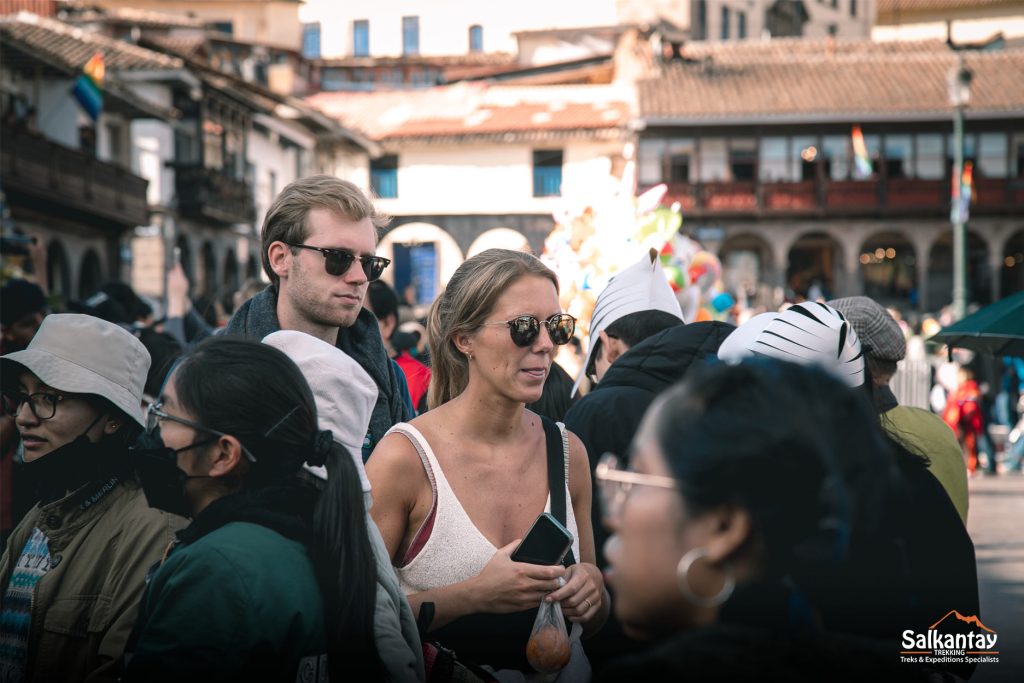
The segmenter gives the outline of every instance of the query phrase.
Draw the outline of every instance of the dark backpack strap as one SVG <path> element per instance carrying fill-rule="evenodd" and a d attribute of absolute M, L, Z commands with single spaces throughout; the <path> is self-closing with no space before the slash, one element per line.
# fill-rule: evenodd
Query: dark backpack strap
<path fill-rule="evenodd" d="M 551 513 L 559 523 L 566 527 L 567 514 L 566 507 L 566 455 L 561 431 L 555 422 L 544 416 L 541 416 L 546 438 L 547 467 L 549 490 L 551 501 Z M 563 561 L 564 566 L 568 566 L 576 562 L 571 547 Z"/>
<path fill-rule="evenodd" d="M 436 609 L 434 602 L 421 602 L 419 613 L 417 619 L 417 627 L 422 641 L 426 643 L 429 639 L 427 635 L 434 618 Z"/>

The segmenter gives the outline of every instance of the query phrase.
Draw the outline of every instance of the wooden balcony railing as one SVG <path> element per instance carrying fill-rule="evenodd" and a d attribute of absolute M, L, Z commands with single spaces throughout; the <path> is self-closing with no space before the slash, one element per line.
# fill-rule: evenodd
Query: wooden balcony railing
<path fill-rule="evenodd" d="M 113 223 L 128 227 L 148 224 L 149 220 L 146 192 L 148 181 L 112 163 L 101 161 L 87 153 L 60 145 L 45 138 L 4 127 L 0 147 L 0 182 L 6 192 L 28 195 L 39 201 L 94 216 L 98 223 Z"/>
<path fill-rule="evenodd" d="M 255 206 L 253 189 L 249 183 L 235 178 L 217 169 L 211 169 L 196 165 L 176 165 L 175 169 L 179 211 L 185 217 L 216 222 L 226 225 L 250 223 L 255 219 Z"/>
<path fill-rule="evenodd" d="M 874 215 L 897 216 L 949 216 L 949 180 L 902 179 L 851 181 L 804 181 L 787 183 L 750 181 L 694 183 L 669 183 L 665 202 L 679 202 L 684 214 L 696 217 L 713 216 L 759 217 L 764 216 L 865 216 Z M 1024 215 L 1024 178 L 994 179 L 976 179 L 971 210 L 972 215 Z"/>

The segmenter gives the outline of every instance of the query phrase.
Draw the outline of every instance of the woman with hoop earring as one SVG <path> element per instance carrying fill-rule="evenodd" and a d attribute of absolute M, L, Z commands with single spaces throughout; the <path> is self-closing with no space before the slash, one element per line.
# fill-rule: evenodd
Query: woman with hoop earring
<path fill-rule="evenodd" d="M 899 660 L 899 643 L 826 631 L 814 603 L 816 575 L 842 567 L 847 560 L 851 534 L 872 524 L 870 511 L 885 483 L 855 473 L 884 471 L 889 453 L 868 402 L 822 370 L 761 358 L 732 367 L 720 365 L 691 376 L 662 395 L 649 410 L 634 442 L 630 470 L 622 469 L 615 455 L 606 454 L 595 469 L 606 522 L 613 533 L 606 546 L 615 612 L 629 635 L 651 641 L 649 650 L 614 661 L 601 672 L 600 681 L 687 680 L 781 680 L 794 681 L 899 679 L 923 680 L 924 672 Z"/>

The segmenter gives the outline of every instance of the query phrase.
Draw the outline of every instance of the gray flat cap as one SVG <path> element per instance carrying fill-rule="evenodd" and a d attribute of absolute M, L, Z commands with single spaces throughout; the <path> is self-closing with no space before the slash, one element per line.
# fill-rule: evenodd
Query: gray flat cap
<path fill-rule="evenodd" d="M 866 353 L 876 359 L 897 362 L 904 358 L 906 351 L 906 342 L 901 329 L 897 323 L 885 308 L 871 298 L 863 296 L 855 296 L 832 300 L 826 303 L 842 313 L 852 325 L 860 339 Z"/>

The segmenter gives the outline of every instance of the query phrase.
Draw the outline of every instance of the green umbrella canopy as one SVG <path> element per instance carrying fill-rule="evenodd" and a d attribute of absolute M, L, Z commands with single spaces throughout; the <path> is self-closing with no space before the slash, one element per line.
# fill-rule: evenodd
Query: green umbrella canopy
<path fill-rule="evenodd" d="M 980 310 L 941 330 L 929 340 L 953 347 L 969 349 L 1001 356 L 1024 356 L 1024 292 L 1020 292 L 1004 298 Z"/>

